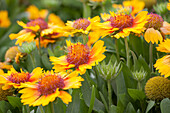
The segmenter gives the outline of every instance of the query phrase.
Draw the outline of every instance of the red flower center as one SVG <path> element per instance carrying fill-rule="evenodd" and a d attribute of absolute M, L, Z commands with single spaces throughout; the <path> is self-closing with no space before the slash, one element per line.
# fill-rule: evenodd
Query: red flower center
<path fill-rule="evenodd" d="M 47 23 L 44 19 L 40 18 L 34 20 L 32 20 L 29 22 L 27 24 L 28 27 L 33 26 L 34 26 L 38 25 L 40 28 L 40 30 L 43 30 L 48 28 L 48 24 Z"/>
<path fill-rule="evenodd" d="M 159 30 L 163 25 L 163 20 L 161 16 L 160 15 L 151 13 L 150 15 L 149 13 L 150 17 L 147 21 L 149 22 L 145 24 L 145 27 L 148 28 L 153 28 L 157 30 Z"/>
<path fill-rule="evenodd" d="M 48 75 L 44 77 L 43 77 L 41 81 L 39 82 L 38 87 L 38 91 L 43 95 L 47 95 L 51 94 L 55 92 L 57 88 L 61 89 L 65 86 L 64 82 L 64 78 L 63 80 L 60 76 L 54 75 Z"/>
<path fill-rule="evenodd" d="M 84 18 L 85 19 L 78 19 L 74 22 L 73 27 L 76 29 L 81 29 L 86 30 L 86 28 L 90 25 L 90 21 L 89 20 Z"/>
<path fill-rule="evenodd" d="M 20 84 L 21 83 L 28 82 L 31 76 L 27 71 L 27 73 L 21 72 L 23 73 L 12 73 L 11 76 L 8 77 L 9 81 L 13 82 L 14 83 Z"/>
<path fill-rule="evenodd" d="M 68 53 L 66 57 L 67 57 L 67 62 L 71 64 L 74 64 L 76 67 L 77 69 L 79 65 L 88 63 L 90 54 L 90 50 L 88 46 L 87 45 L 79 44 L 78 43 L 69 47 L 68 48 Z"/>
<path fill-rule="evenodd" d="M 114 28 L 119 28 L 120 32 L 121 31 L 125 28 L 127 28 L 133 26 L 133 17 L 129 15 L 125 14 L 121 14 L 117 15 L 113 17 L 111 16 L 109 20 L 106 20 L 111 22 L 111 26 L 116 27 Z"/>

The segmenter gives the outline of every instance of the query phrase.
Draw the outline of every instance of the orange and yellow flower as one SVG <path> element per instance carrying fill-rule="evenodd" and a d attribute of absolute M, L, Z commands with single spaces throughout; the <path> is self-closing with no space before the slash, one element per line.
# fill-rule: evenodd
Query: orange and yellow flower
<path fill-rule="evenodd" d="M 53 102 L 57 97 L 61 98 L 62 101 L 67 104 L 72 101 L 72 98 L 70 94 L 63 90 L 67 90 L 73 88 L 79 88 L 81 85 L 81 81 L 84 81 L 84 79 L 80 77 L 76 71 L 69 73 L 65 72 L 55 73 L 52 71 L 48 71 L 43 73 L 41 78 L 37 83 L 33 84 L 22 84 L 23 87 L 26 87 L 18 92 L 21 93 L 22 93 L 21 100 L 22 98 L 21 102 L 25 105 L 27 104 L 30 106 L 37 106 L 41 105 L 44 106 L 48 105 L 49 102 Z"/>
<path fill-rule="evenodd" d="M 32 5 L 28 7 L 27 10 L 29 19 L 36 19 L 41 18 L 45 19 L 48 14 L 48 10 L 44 9 L 40 10 L 34 5 Z"/>
<path fill-rule="evenodd" d="M 78 42 L 79 43 L 71 43 L 71 41 L 66 41 L 68 54 L 60 57 L 59 58 L 55 57 L 50 57 L 50 61 L 52 61 L 53 66 L 54 64 L 53 70 L 54 68 L 56 72 L 68 70 L 67 69 L 73 68 L 81 74 L 84 74 L 86 71 L 86 69 L 90 69 L 101 61 L 106 57 L 103 53 L 107 50 L 104 49 L 107 48 L 102 46 L 104 46 L 104 42 L 100 40 L 94 44 L 92 50 L 90 46 L 86 45 L 84 45 Z"/>
<path fill-rule="evenodd" d="M 163 40 L 162 34 L 165 35 L 166 35 L 170 34 L 170 24 L 164 21 L 163 20 L 161 16 L 160 15 L 151 13 L 150 15 L 149 13 L 150 18 L 148 20 L 148 24 L 147 22 L 145 26 L 147 29 L 144 35 L 145 40 L 149 43 L 150 41 L 152 44 L 157 43 L 158 43 L 158 41 L 162 42 Z"/>
<path fill-rule="evenodd" d="M 11 23 L 8 17 L 8 12 L 5 10 L 0 10 L 0 27 L 6 28 L 10 26 Z"/>
<path fill-rule="evenodd" d="M 104 37 L 108 35 L 112 35 L 110 36 L 117 38 L 118 40 L 121 36 L 123 38 L 129 36 L 131 32 L 139 34 L 145 30 L 144 26 L 147 22 L 147 19 L 150 17 L 146 14 L 149 12 L 145 11 L 143 11 L 139 13 L 136 17 L 132 17 L 131 15 L 123 14 L 125 13 L 115 14 L 114 12 L 110 12 L 110 14 L 101 14 L 102 19 L 106 22 L 98 24 L 98 28 L 99 26 L 100 30 L 98 30 L 98 34 L 99 32 L 101 36 Z M 116 30 L 116 34 L 115 32 Z"/>
<path fill-rule="evenodd" d="M 12 68 L 12 65 L 10 65 L 6 62 L 0 62 L 0 69 L 7 69 L 8 70 Z"/>
<path fill-rule="evenodd" d="M 134 16 L 138 13 L 144 9 L 145 5 L 146 4 L 142 1 L 137 0 L 133 0 L 131 1 L 123 1 L 123 5 L 119 4 L 113 4 L 112 7 L 116 8 L 118 13 L 122 13 L 122 12 L 126 13 L 130 14 L 129 13 L 133 16 Z"/>
<path fill-rule="evenodd" d="M 81 18 L 74 21 L 67 21 L 66 26 L 67 26 L 66 29 L 69 30 L 72 35 L 74 35 L 76 33 L 88 34 L 89 32 L 95 29 L 95 28 L 96 27 L 92 26 L 98 22 L 100 22 L 100 17 L 98 16 L 95 17 L 86 19 L 87 18 Z"/>
<path fill-rule="evenodd" d="M 21 83 L 30 82 L 34 82 L 38 80 L 42 72 L 42 69 L 39 67 L 35 68 L 32 72 L 33 73 L 24 72 L 21 68 L 21 72 L 17 72 L 13 67 L 7 72 L 9 73 L 5 73 L 2 75 L 0 75 L 0 84 L 4 84 L 3 85 L 2 89 L 4 90 L 9 89 L 13 87 L 16 88 L 20 88 Z"/>
<path fill-rule="evenodd" d="M 36 40 L 37 38 L 35 37 L 42 37 L 47 39 L 46 42 L 47 44 L 51 42 L 52 41 L 47 41 L 49 37 L 50 38 L 57 38 L 63 36 L 68 36 L 69 34 L 64 32 L 63 27 L 57 26 L 58 25 L 48 24 L 44 19 L 40 18 L 37 18 L 39 19 L 32 20 L 26 24 L 20 21 L 17 21 L 18 24 L 24 28 L 24 29 L 19 32 L 20 33 L 14 34 L 10 34 L 10 39 L 17 39 L 16 43 L 14 44 L 19 44 L 21 46 L 23 42 L 31 42 Z M 46 45 L 42 45 L 40 46 L 46 47 Z M 43 42 L 42 44 L 44 44 L 43 40 L 43 41 L 40 42 Z M 54 40 L 55 42 L 55 39 Z"/>
<path fill-rule="evenodd" d="M 165 56 L 157 60 L 154 66 L 156 69 L 156 70 L 160 70 L 158 72 L 165 77 L 169 77 L 170 75 L 170 55 L 165 55 Z M 157 48 L 158 51 L 165 52 L 169 54 L 170 52 L 170 39 L 166 39 L 163 43 L 162 41 Z"/>

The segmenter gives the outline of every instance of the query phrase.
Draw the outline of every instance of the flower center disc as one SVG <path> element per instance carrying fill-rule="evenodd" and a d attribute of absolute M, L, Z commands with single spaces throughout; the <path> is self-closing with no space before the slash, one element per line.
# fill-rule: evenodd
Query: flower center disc
<path fill-rule="evenodd" d="M 111 19 L 107 20 L 111 22 L 111 26 L 118 28 L 119 28 L 120 32 L 121 30 L 122 32 L 123 28 L 127 28 L 132 26 L 133 24 L 133 20 L 132 16 L 123 14 L 119 14 L 119 15 L 112 17 L 109 18 Z"/>
<path fill-rule="evenodd" d="M 76 29 L 81 29 L 86 30 L 86 28 L 90 25 L 90 21 L 89 20 L 84 18 L 85 19 L 78 19 L 74 22 L 73 27 Z"/>
<path fill-rule="evenodd" d="M 48 27 L 47 21 L 46 23 L 45 20 L 41 18 L 37 18 L 39 19 L 32 20 L 29 22 L 27 24 L 28 27 L 33 26 L 34 26 L 38 25 L 40 28 L 40 30 L 47 29 Z"/>
<path fill-rule="evenodd" d="M 41 92 L 42 95 L 47 95 L 51 94 L 55 92 L 57 88 L 61 89 L 65 86 L 64 82 L 64 78 L 63 80 L 60 76 L 54 75 L 48 75 L 43 78 L 42 79 L 39 83 L 38 86 L 38 91 Z"/>
<path fill-rule="evenodd" d="M 67 61 L 68 62 L 71 64 L 74 64 L 76 67 L 76 69 L 79 65 L 88 63 L 90 54 L 90 50 L 88 46 L 86 45 L 80 44 L 76 43 L 78 44 L 72 45 L 72 46 L 68 48 Z"/>
<path fill-rule="evenodd" d="M 150 16 L 150 17 L 147 21 L 149 22 L 145 24 L 145 27 L 148 28 L 153 28 L 157 30 L 159 30 L 163 25 L 163 20 L 161 16 L 156 14 L 151 14 L 153 13 L 149 14 Z"/>
<path fill-rule="evenodd" d="M 9 78 L 8 78 L 11 82 L 19 84 L 22 83 L 26 82 L 30 79 L 31 75 L 29 73 L 25 73 L 24 72 L 20 73 L 12 73 L 10 77 L 9 75 Z"/>

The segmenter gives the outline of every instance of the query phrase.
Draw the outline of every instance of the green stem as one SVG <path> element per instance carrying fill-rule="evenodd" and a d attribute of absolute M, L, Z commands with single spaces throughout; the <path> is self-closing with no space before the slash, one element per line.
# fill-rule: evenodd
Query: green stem
<path fill-rule="evenodd" d="M 153 66 L 152 68 L 153 60 L 153 45 L 150 41 L 149 54 L 149 60 L 150 64 L 149 62 L 150 70 L 152 73 L 153 71 Z"/>
<path fill-rule="evenodd" d="M 30 54 L 31 62 L 32 60 L 33 68 L 37 67 L 35 65 L 35 63 L 34 58 L 32 54 Z"/>
<path fill-rule="evenodd" d="M 39 54 L 41 57 L 41 48 L 40 37 L 38 37 L 39 39 Z"/>
<path fill-rule="evenodd" d="M 112 102 L 112 94 L 111 90 L 112 92 L 111 87 L 110 80 L 107 80 L 108 90 L 108 95 L 109 107 L 109 111 L 110 113 Z"/>
<path fill-rule="evenodd" d="M 126 50 L 127 61 L 127 65 L 130 69 L 130 60 L 129 49 L 127 39 L 127 37 L 124 38 Z"/>
<path fill-rule="evenodd" d="M 88 6 L 87 2 L 83 0 L 83 18 L 87 18 L 91 16 L 91 10 L 90 6 Z"/>
<path fill-rule="evenodd" d="M 42 106 L 41 105 L 39 106 L 41 113 L 45 113 Z"/>
<path fill-rule="evenodd" d="M 119 49 L 117 40 L 119 40 L 115 38 L 116 51 L 117 59 L 119 63 L 120 60 Z"/>
<path fill-rule="evenodd" d="M 142 86 L 140 81 L 138 81 L 138 88 L 141 92 L 142 90 Z"/>
<path fill-rule="evenodd" d="M 54 108 L 53 102 L 50 103 L 51 113 L 55 113 Z"/>
<path fill-rule="evenodd" d="M 87 42 L 87 36 L 84 34 L 82 34 L 83 40 L 83 44 L 86 44 Z"/>

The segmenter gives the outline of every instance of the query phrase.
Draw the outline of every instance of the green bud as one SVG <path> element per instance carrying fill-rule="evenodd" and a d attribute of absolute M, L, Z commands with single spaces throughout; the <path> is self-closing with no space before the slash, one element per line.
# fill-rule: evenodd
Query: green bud
<path fill-rule="evenodd" d="M 153 7 L 156 12 L 156 13 L 162 15 L 160 14 L 164 14 L 168 11 L 167 8 L 167 3 L 165 2 L 166 3 L 162 3 L 155 5 L 157 6 L 153 6 Z"/>
<path fill-rule="evenodd" d="M 138 71 L 136 71 L 132 72 L 133 76 L 134 79 L 138 81 L 142 81 L 146 76 L 147 75 L 147 71 L 146 73 L 145 70 L 144 71 L 143 67 Z"/>
<path fill-rule="evenodd" d="M 34 49 L 35 51 L 36 46 L 36 43 L 34 42 L 29 42 L 31 43 L 26 42 L 21 45 L 23 46 L 19 46 L 19 50 L 20 52 L 30 54 Z"/>
<path fill-rule="evenodd" d="M 106 65 L 105 61 L 104 61 L 100 64 L 96 66 L 98 71 L 99 71 L 100 75 L 106 80 L 110 80 L 116 78 L 119 74 L 122 68 L 121 63 L 117 64 L 119 63 L 115 62 L 114 65 L 111 60 L 110 60 L 108 64 Z"/>

